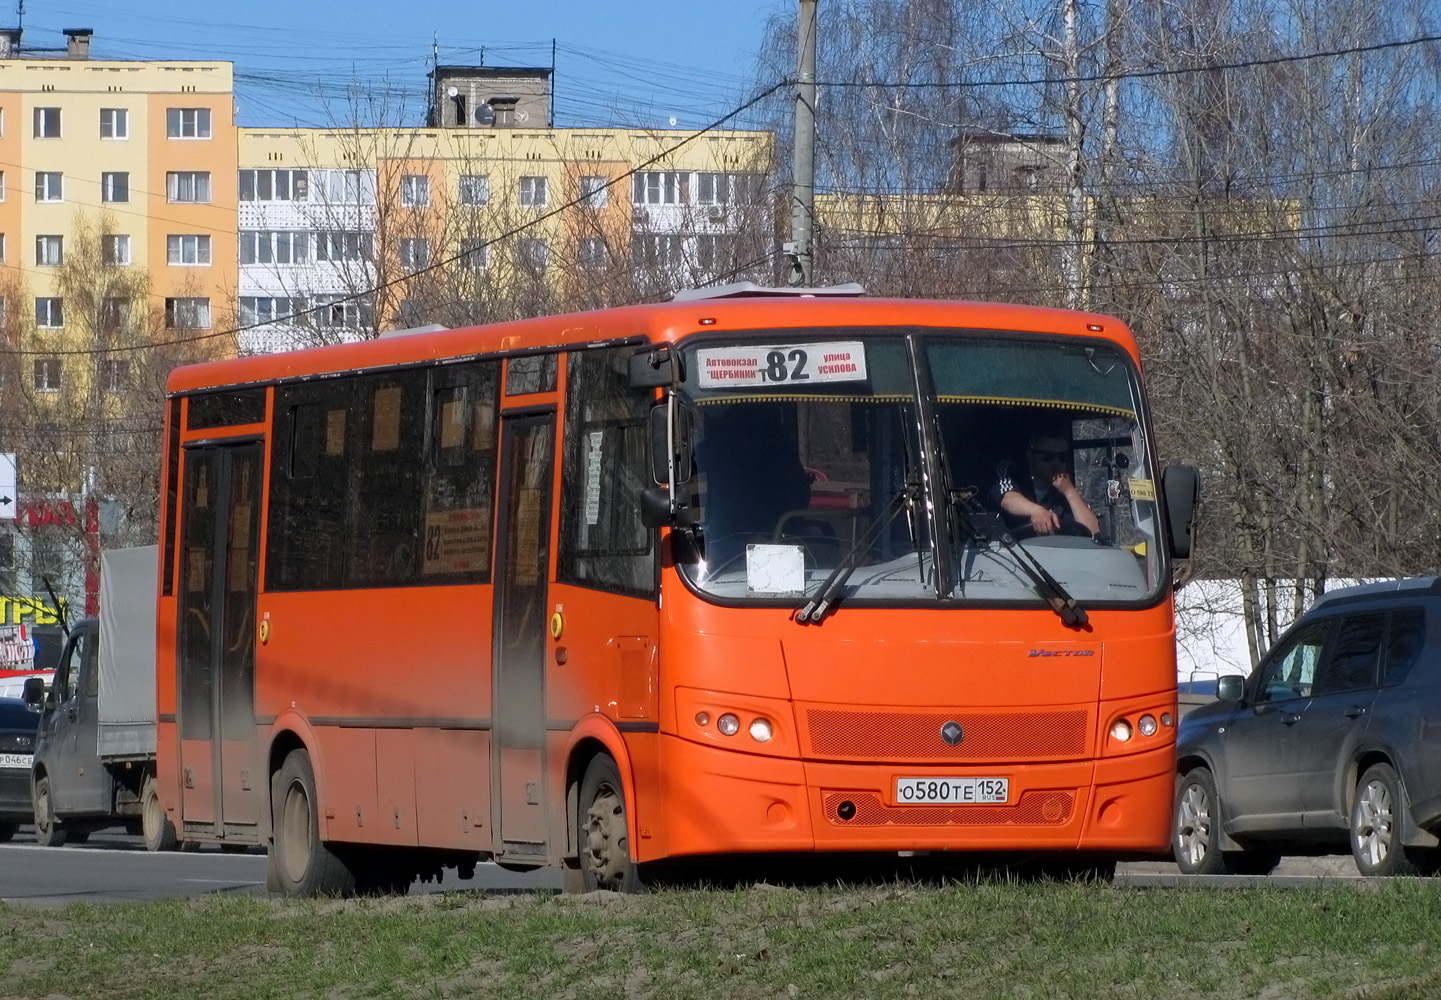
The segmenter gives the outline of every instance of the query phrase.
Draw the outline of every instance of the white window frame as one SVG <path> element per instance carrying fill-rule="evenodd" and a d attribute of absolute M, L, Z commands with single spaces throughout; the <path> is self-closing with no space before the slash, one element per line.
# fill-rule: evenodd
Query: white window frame
<path fill-rule="evenodd" d="M 100 136 L 101 140 L 115 141 L 128 140 L 128 108 L 101 108 L 99 122 Z"/>
<path fill-rule="evenodd" d="M 609 189 L 607 185 L 608 179 L 602 176 L 594 175 L 588 175 L 579 177 L 579 189 L 581 204 L 585 207 L 593 209 L 605 208 L 608 203 Z"/>
<path fill-rule="evenodd" d="M 60 329 L 64 328 L 63 303 L 63 298 L 54 296 L 35 297 L 36 317 L 36 327 L 43 329 Z M 42 317 L 42 303 L 44 304 L 43 309 Z"/>
<path fill-rule="evenodd" d="M 170 329 L 209 329 L 211 325 L 210 301 L 208 297 L 168 297 L 165 303 L 165 317 L 166 327 Z M 182 319 L 187 321 L 193 318 L 197 322 L 181 322 Z"/>
<path fill-rule="evenodd" d="M 33 368 L 33 384 L 35 391 L 43 393 L 60 393 L 63 383 L 63 363 L 60 357 L 36 358 Z"/>
<path fill-rule="evenodd" d="M 98 361 L 97 368 L 97 375 L 102 391 L 108 393 L 119 393 L 127 391 L 130 386 L 130 363 L 128 359 L 120 358 L 103 358 Z"/>
<path fill-rule="evenodd" d="M 610 258 L 609 247 L 604 239 L 597 237 L 586 237 L 579 240 L 577 246 L 577 264 L 581 269 L 591 271 L 603 270 L 610 264 Z"/>
<path fill-rule="evenodd" d="M 33 137 L 39 139 L 62 138 L 62 124 L 61 107 L 35 107 L 33 113 L 34 128 Z M 53 135 L 49 131 L 49 124 L 53 117 Z"/>
<path fill-rule="evenodd" d="M 166 139 L 179 140 L 209 140 L 212 136 L 212 123 L 211 108 L 186 108 L 172 107 L 166 109 Z"/>
<path fill-rule="evenodd" d="M 129 171 L 106 171 L 101 174 L 101 197 L 102 203 L 129 203 L 129 188 L 128 181 Z M 123 178 L 124 190 L 124 198 L 115 198 L 115 178 Z"/>
<path fill-rule="evenodd" d="M 418 271 L 427 267 L 430 262 L 430 241 L 425 238 L 402 238 L 399 242 L 399 254 L 401 266 L 410 271 Z"/>
<path fill-rule="evenodd" d="M 207 234 L 168 234 L 167 239 L 167 263 L 171 266 L 209 266 L 211 262 L 211 236 Z"/>
<path fill-rule="evenodd" d="M 430 178 L 426 175 L 407 174 L 401 177 L 401 206 L 411 208 L 417 208 L 430 207 Z"/>
<path fill-rule="evenodd" d="M 36 266 L 55 267 L 63 265 L 64 259 L 64 235 L 47 235 L 36 235 Z"/>
<path fill-rule="evenodd" d="M 489 241 L 479 237 L 467 237 L 461 239 L 459 264 L 463 270 L 478 271 L 488 270 L 490 265 Z"/>
<path fill-rule="evenodd" d="M 519 178 L 518 193 L 519 204 L 523 207 L 534 208 L 544 208 L 548 203 L 548 182 L 546 177 L 541 175 L 528 175 Z"/>
<path fill-rule="evenodd" d="M 549 266 L 551 256 L 549 243 L 545 239 L 536 237 L 520 238 L 516 247 L 522 263 L 530 270 L 537 274 L 544 274 Z"/>
<path fill-rule="evenodd" d="M 103 234 L 101 240 L 101 262 L 107 266 L 128 266 L 132 263 L 131 242 L 129 234 Z M 115 252 L 107 256 L 107 240 Z"/>
<path fill-rule="evenodd" d="M 64 201 L 64 173 L 59 171 L 35 171 L 36 182 L 35 199 L 37 203 L 59 203 Z"/>
<path fill-rule="evenodd" d="M 463 205 L 480 207 L 488 205 L 490 198 L 490 181 L 488 175 L 462 175 L 459 180 L 458 201 Z"/>
<path fill-rule="evenodd" d="M 681 203 L 682 192 L 681 173 L 674 171 L 645 171 L 634 174 L 632 200 L 635 205 L 672 205 Z"/>
<path fill-rule="evenodd" d="M 166 195 L 168 203 L 199 204 L 210 204 L 212 188 L 209 171 L 168 171 L 166 175 Z"/>

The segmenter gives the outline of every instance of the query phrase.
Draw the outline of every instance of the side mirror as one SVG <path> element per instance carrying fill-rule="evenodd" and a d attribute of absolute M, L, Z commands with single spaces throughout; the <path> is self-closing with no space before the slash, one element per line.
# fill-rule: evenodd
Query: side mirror
<path fill-rule="evenodd" d="M 26 678 L 23 684 L 22 697 L 25 705 L 38 709 L 43 701 L 45 688 L 43 679 L 38 676 L 31 676 Z"/>
<path fill-rule="evenodd" d="M 1162 475 L 1162 489 L 1165 500 L 1165 511 L 1170 553 L 1175 558 L 1189 558 L 1191 551 L 1191 540 L 1200 500 L 1200 479 L 1198 471 L 1190 465 L 1174 464 L 1164 468 Z"/>
<path fill-rule="evenodd" d="M 647 528 L 656 528 L 671 523 L 685 525 L 693 523 L 693 513 L 688 510 L 691 500 L 689 488 L 681 484 L 677 488 L 676 513 L 672 515 L 669 492 L 665 486 L 656 486 L 640 492 L 641 515 L 642 524 Z"/>
<path fill-rule="evenodd" d="M 628 378 L 630 389 L 670 388 L 677 380 L 678 362 L 668 347 L 661 348 L 633 355 L 629 360 Z"/>
<path fill-rule="evenodd" d="M 670 402 L 666 401 L 653 407 L 649 413 L 648 432 L 653 481 L 659 486 L 669 485 L 670 473 L 668 457 L 672 444 L 669 424 Z M 674 440 L 675 454 L 675 478 L 677 484 L 689 482 L 692 462 L 690 442 L 691 437 L 689 411 L 677 405 Z"/>
<path fill-rule="evenodd" d="M 1216 691 L 1218 700 L 1232 702 L 1237 702 L 1243 700 L 1245 689 L 1245 678 L 1235 674 L 1228 674 L 1218 677 Z"/>

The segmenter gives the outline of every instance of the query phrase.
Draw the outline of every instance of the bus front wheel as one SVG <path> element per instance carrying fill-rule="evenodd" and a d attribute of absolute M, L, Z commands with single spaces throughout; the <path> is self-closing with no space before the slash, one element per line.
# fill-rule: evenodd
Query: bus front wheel
<path fill-rule="evenodd" d="M 344 863 L 320 838 L 314 773 L 308 752 L 302 749 L 291 750 L 272 779 L 272 800 L 275 861 L 273 866 L 281 892 L 287 896 L 300 897 L 353 895 L 355 888 L 353 877 Z"/>
<path fill-rule="evenodd" d="M 580 788 L 578 830 L 579 861 L 582 892 L 602 889 L 620 892 L 638 892 L 642 887 L 637 867 L 630 854 L 626 802 L 623 784 L 616 764 L 609 756 L 601 755 L 594 758 L 587 767 Z"/>

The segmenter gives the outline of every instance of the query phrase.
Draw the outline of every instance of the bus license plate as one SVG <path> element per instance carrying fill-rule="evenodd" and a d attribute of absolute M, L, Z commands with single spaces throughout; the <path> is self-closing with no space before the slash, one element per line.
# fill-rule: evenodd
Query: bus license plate
<path fill-rule="evenodd" d="M 949 777 L 945 778 L 897 778 L 896 800 L 899 805 L 912 804 L 1004 804 L 1008 802 L 1009 780 L 1002 777 Z"/>
<path fill-rule="evenodd" d="M 0 753 L 0 768 L 22 768 L 28 770 L 31 768 L 33 761 L 33 756 L 29 754 L 5 753 Z"/>

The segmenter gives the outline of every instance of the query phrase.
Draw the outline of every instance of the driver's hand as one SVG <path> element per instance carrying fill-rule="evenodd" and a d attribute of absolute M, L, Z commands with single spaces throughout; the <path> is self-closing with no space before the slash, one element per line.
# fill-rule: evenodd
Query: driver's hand
<path fill-rule="evenodd" d="M 1062 472 L 1054 476 L 1052 480 L 1052 486 L 1064 496 L 1069 499 L 1071 495 L 1077 492 L 1076 488 L 1069 474 Z"/>
<path fill-rule="evenodd" d="M 1038 504 L 1030 516 L 1030 524 L 1033 531 L 1039 535 L 1047 535 L 1056 533 L 1060 526 L 1059 518 L 1054 512 Z"/>

